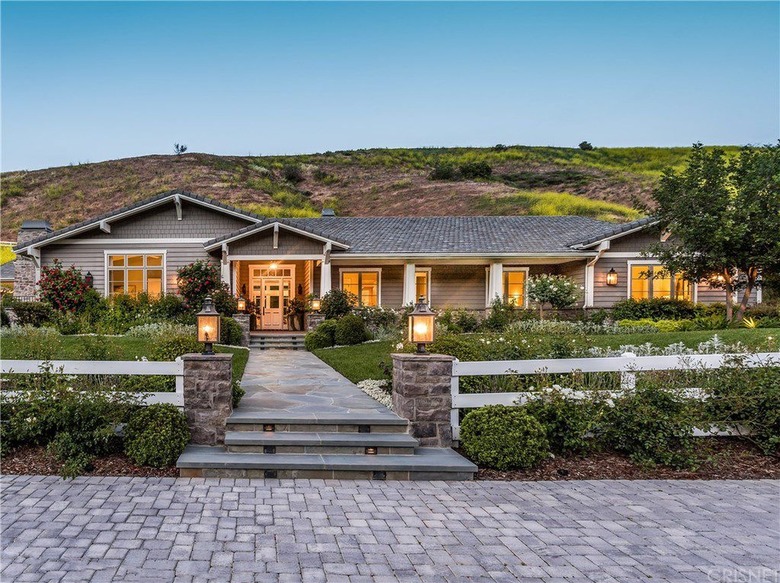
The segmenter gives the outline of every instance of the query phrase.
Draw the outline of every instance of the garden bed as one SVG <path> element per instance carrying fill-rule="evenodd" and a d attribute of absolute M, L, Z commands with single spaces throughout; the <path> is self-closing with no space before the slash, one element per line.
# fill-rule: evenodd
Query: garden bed
<path fill-rule="evenodd" d="M 59 475 L 64 464 L 58 461 L 42 446 L 21 446 L 6 454 L 0 460 L 0 472 L 4 475 Z M 178 470 L 174 467 L 157 468 L 135 465 L 125 454 L 115 454 L 96 458 L 92 463 L 92 467 L 82 474 L 86 476 L 122 476 L 145 477 L 178 477 Z"/>
<path fill-rule="evenodd" d="M 756 447 L 748 442 L 733 438 L 703 438 L 699 449 L 700 463 L 695 470 L 679 470 L 661 466 L 646 468 L 632 462 L 628 456 L 612 452 L 600 452 L 585 456 L 556 457 L 542 462 L 536 469 L 503 471 L 480 468 L 476 480 L 514 481 L 612 480 L 667 479 L 727 479 L 731 480 L 754 479 L 780 479 L 780 458 L 765 455 Z"/>

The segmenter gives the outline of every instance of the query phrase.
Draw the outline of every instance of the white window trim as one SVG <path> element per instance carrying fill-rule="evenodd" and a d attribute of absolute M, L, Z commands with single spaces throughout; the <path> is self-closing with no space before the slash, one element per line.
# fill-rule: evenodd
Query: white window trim
<path fill-rule="evenodd" d="M 106 298 L 110 297 L 110 281 L 108 259 L 109 255 L 162 255 L 162 295 L 167 294 L 167 250 L 131 249 L 119 249 L 117 250 L 104 250 L 104 295 Z M 125 271 L 128 266 L 124 266 Z M 145 267 L 144 270 L 149 269 Z"/>
<path fill-rule="evenodd" d="M 346 272 L 374 272 L 378 274 L 378 288 L 377 307 L 382 307 L 382 268 L 359 268 L 341 267 L 339 270 L 339 289 L 343 291 L 343 274 Z"/>
<path fill-rule="evenodd" d="M 508 267 L 504 265 L 502 270 L 501 293 L 502 300 L 506 301 L 504 294 L 504 285 L 503 274 L 509 272 L 516 272 L 521 271 L 525 272 L 524 295 L 522 307 L 524 309 L 528 309 L 528 290 L 527 285 L 530 274 L 530 267 L 527 266 L 523 267 Z M 485 296 L 486 306 L 490 308 L 489 288 L 490 268 L 486 266 L 485 271 L 486 275 L 485 286 Z"/>
<path fill-rule="evenodd" d="M 637 265 L 653 265 L 651 266 L 661 265 L 661 261 L 650 259 L 641 259 L 643 260 L 627 261 L 627 273 L 626 277 L 627 281 L 627 299 L 632 299 L 632 266 Z M 691 282 L 692 290 L 692 296 L 691 300 L 693 304 L 698 304 L 698 284 L 695 282 Z"/>
<path fill-rule="evenodd" d="M 415 294 L 416 292 L 416 274 L 419 272 L 427 272 L 427 286 L 426 295 L 429 306 L 433 305 L 432 292 L 432 272 L 431 267 L 415 267 Z M 416 298 L 415 301 L 416 302 L 418 298 Z"/>

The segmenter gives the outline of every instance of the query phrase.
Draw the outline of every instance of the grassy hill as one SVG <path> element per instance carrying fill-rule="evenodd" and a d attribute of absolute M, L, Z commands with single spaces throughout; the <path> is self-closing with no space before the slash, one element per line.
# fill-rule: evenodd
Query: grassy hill
<path fill-rule="evenodd" d="M 176 156 L 155 155 L 37 170 L 2 173 L 0 177 L 0 205 L 2 212 L 1 240 L 12 240 L 24 219 L 46 219 L 59 228 L 172 188 L 194 191 L 261 214 L 280 216 L 318 216 L 322 207 L 334 207 L 339 215 L 364 216 L 515 214 L 574 214 L 622 222 L 638 217 L 637 203 L 645 203 L 665 167 L 681 168 L 688 154 L 689 148 L 600 148 L 590 151 L 570 148 L 498 146 L 491 148 L 374 149 L 291 156 L 221 156 L 193 153 Z M 486 166 L 490 171 L 489 177 L 484 177 Z M 726 147 L 731 154 L 737 147 Z"/>

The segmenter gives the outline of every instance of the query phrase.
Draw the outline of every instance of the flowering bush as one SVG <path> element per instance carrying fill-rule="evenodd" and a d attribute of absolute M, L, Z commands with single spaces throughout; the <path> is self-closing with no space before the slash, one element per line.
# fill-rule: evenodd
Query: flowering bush
<path fill-rule="evenodd" d="M 208 296 L 212 297 L 217 311 L 226 316 L 231 316 L 237 311 L 236 299 L 232 297 L 228 286 L 221 280 L 219 266 L 204 260 L 199 260 L 182 267 L 177 270 L 178 279 L 177 281 L 180 294 L 184 297 L 186 309 L 196 312 L 201 309 L 204 299 Z"/>
<path fill-rule="evenodd" d="M 49 303 L 55 310 L 75 312 L 82 308 L 86 300 L 87 293 L 91 289 L 84 279 L 80 270 L 73 266 L 65 269 L 60 261 L 55 259 L 52 266 L 42 266 L 41 271 L 41 277 L 39 281 L 40 295 L 42 301 Z"/>
<path fill-rule="evenodd" d="M 548 303 L 555 309 L 564 309 L 572 306 L 579 298 L 581 288 L 569 277 L 562 275 L 541 274 L 529 278 L 527 284 L 527 293 L 530 300 L 538 303 L 540 312 L 540 318 L 543 318 L 543 306 Z"/>

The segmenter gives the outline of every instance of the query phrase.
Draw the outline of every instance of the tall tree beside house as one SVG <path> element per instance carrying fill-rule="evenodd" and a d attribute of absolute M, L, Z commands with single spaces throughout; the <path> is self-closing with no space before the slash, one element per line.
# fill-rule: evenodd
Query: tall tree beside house
<path fill-rule="evenodd" d="M 656 205 L 655 216 L 659 219 L 661 228 L 673 236 L 665 243 L 658 243 L 649 250 L 668 270 L 695 282 L 707 282 L 714 287 L 724 289 L 728 321 L 741 321 L 752 292 L 761 284 L 761 276 L 776 273 L 780 270 L 780 143 L 761 147 L 745 147 L 730 161 L 721 149 L 705 150 L 701 144 L 694 145 L 686 168 L 680 172 L 666 171 L 653 195 Z M 736 314 L 734 299 L 737 294 Z"/>

